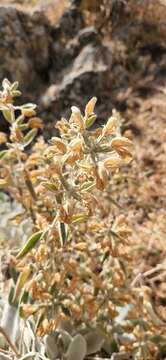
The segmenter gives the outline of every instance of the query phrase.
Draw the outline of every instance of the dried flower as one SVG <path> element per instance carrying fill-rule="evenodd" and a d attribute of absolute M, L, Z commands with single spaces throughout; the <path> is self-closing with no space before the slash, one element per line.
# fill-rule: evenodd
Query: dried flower
<path fill-rule="evenodd" d="M 74 106 L 70 109 L 72 110 L 72 114 L 70 118 L 70 123 L 74 123 L 76 125 L 82 130 L 85 128 L 85 125 L 83 117 L 81 114 L 80 109 L 75 106 Z"/>
<path fill-rule="evenodd" d="M 118 154 L 114 153 L 103 162 L 106 169 L 110 169 L 115 170 L 120 168 L 120 167 L 123 163 L 122 159 L 121 158 Z"/>
<path fill-rule="evenodd" d="M 30 118 L 30 119 L 28 123 L 29 127 L 32 128 L 36 128 L 43 129 L 43 123 L 41 119 L 37 117 L 34 117 Z"/>
<path fill-rule="evenodd" d="M 128 163 L 132 160 L 132 155 L 131 151 L 132 147 L 132 141 L 125 137 L 117 137 L 113 139 L 112 139 L 111 143 L 111 147 L 115 150 L 116 150 L 119 155 Z"/>

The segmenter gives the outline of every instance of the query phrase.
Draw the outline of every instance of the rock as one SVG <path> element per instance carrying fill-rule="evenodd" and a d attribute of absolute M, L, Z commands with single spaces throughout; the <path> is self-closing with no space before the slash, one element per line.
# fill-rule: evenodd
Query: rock
<path fill-rule="evenodd" d="M 56 84 L 50 86 L 42 97 L 41 101 L 41 105 L 44 111 L 54 114 L 54 119 L 59 117 L 59 112 L 64 114 L 64 115 L 68 114 L 68 109 L 69 111 L 71 105 L 75 103 L 79 106 L 84 105 L 89 99 L 93 95 L 98 96 L 100 95 L 107 80 L 106 79 L 110 70 L 112 63 L 112 55 L 111 50 L 107 47 L 101 45 L 96 46 L 92 44 L 89 44 L 82 48 L 79 54 L 73 62 L 72 66 L 64 72 L 60 82 Z"/>
<path fill-rule="evenodd" d="M 82 13 L 80 10 L 73 6 L 72 6 L 66 10 L 60 20 L 59 25 L 61 32 L 66 39 L 70 38 L 70 39 L 77 35 L 78 32 L 80 28 L 81 28 L 84 26 L 84 22 Z"/>
<path fill-rule="evenodd" d="M 60 7 L 57 0 L 49 1 L 49 11 L 43 0 L 44 7 L 38 6 L 38 10 L 31 13 L 11 7 L 0 6 L 0 26 L 1 30 L 0 49 L 0 81 L 7 76 L 11 81 L 18 80 L 24 95 L 22 101 L 38 102 L 39 108 L 39 113 L 48 123 L 57 119 L 62 115 L 67 115 L 71 105 L 75 104 L 83 108 L 85 104 L 93 95 L 98 97 L 97 108 L 99 114 L 104 120 L 110 113 L 113 106 L 121 111 L 125 111 L 127 98 L 126 96 L 128 87 L 131 86 L 130 79 L 132 72 L 133 88 L 137 83 L 137 77 L 144 76 L 145 73 L 151 75 L 151 67 L 147 64 L 147 53 L 151 63 L 153 59 L 159 59 L 161 54 L 160 66 L 155 62 L 153 72 L 165 73 L 165 63 L 164 59 L 165 47 L 165 22 L 166 8 L 159 4 L 156 11 L 156 1 L 152 0 L 149 5 L 145 6 L 146 1 L 124 0 L 61 0 Z M 147 11 L 148 16 L 144 16 L 144 7 Z M 55 9 L 59 6 L 58 16 Z M 3 121 L 0 128 L 3 129 Z M 139 11 L 141 5 L 141 16 Z"/>
<path fill-rule="evenodd" d="M 41 80 L 43 72 L 46 71 L 49 65 L 50 30 L 46 19 L 42 13 L 38 12 L 31 15 L 18 10 L 13 7 L 6 7 L 0 6 L 0 26 L 1 30 L 0 49 L 0 82 L 4 77 L 8 77 L 12 81 L 16 80 L 19 81 L 21 88 L 25 91 L 34 91 Z"/>
<path fill-rule="evenodd" d="M 91 27 L 87 27 L 79 31 L 78 36 L 79 41 L 80 45 L 84 46 L 91 42 L 97 42 L 98 40 L 98 35 L 96 29 L 95 30 L 94 26 L 89 26 Z"/>
<path fill-rule="evenodd" d="M 47 81 L 48 75 L 48 70 L 50 63 L 50 28 L 45 17 L 40 11 L 33 14 L 23 12 L 13 7 L 0 6 L 0 27 L 1 31 L 0 46 L 0 83 L 6 76 L 11 82 L 16 80 L 19 81 L 20 87 L 23 93 L 23 100 L 36 102 L 38 97 L 43 90 L 43 87 Z M 6 129 L 7 125 L 2 116 L 0 127 L 2 131 Z"/>

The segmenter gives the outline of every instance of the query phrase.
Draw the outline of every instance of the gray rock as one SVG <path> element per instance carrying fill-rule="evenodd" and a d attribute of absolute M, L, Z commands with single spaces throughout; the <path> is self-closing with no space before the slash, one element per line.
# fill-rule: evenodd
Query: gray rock
<path fill-rule="evenodd" d="M 96 46 L 89 44 L 83 48 L 70 66 L 62 73 L 62 77 L 59 82 L 54 84 L 49 87 L 42 97 L 41 102 L 42 107 L 44 111 L 52 112 L 56 118 L 56 114 L 57 108 L 60 113 L 63 109 L 65 116 L 65 109 L 69 108 L 77 100 L 77 105 L 81 106 L 82 102 L 82 98 L 84 98 L 84 103 L 86 103 L 93 94 L 98 96 L 102 91 L 107 79 L 108 73 L 110 70 L 112 62 L 112 56 L 110 48 L 100 45 Z"/>
<path fill-rule="evenodd" d="M 31 14 L 22 12 L 13 7 L 0 6 L 0 27 L 1 31 L 0 44 L 0 82 L 4 77 L 8 77 L 12 81 L 17 79 L 24 91 L 29 91 L 37 87 L 37 83 L 41 81 L 43 71 L 48 68 L 49 62 L 50 32 L 49 26 L 46 19 L 42 13 L 38 12 Z"/>

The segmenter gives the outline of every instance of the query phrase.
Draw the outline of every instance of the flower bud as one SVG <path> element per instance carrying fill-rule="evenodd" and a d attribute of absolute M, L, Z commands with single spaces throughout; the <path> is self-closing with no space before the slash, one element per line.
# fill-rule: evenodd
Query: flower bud
<path fill-rule="evenodd" d="M 76 123 L 74 124 L 78 125 L 79 128 L 83 130 L 85 127 L 84 120 L 82 115 L 79 109 L 80 108 L 75 107 L 77 106 L 72 106 L 71 111 L 72 109 L 72 114 L 70 120 L 71 123 Z"/>
<path fill-rule="evenodd" d="M 94 108 L 96 104 L 97 100 L 96 96 L 95 98 L 94 96 L 87 104 L 85 108 L 85 116 L 88 117 L 93 113 L 94 113 Z"/>
<path fill-rule="evenodd" d="M 102 134 L 103 136 L 110 135 L 114 134 L 116 130 L 117 126 L 117 119 L 115 117 L 111 116 L 108 120 L 106 124 L 103 129 Z"/>

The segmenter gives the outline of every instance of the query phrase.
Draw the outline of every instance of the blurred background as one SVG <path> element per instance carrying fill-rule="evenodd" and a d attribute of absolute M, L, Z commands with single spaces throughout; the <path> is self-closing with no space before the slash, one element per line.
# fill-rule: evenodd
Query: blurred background
<path fill-rule="evenodd" d="M 160 263 L 165 255 L 166 209 L 166 173 L 165 169 L 166 139 L 166 0 L 160 0 L 16 0 L 0 0 L 0 82 L 5 76 L 11 81 L 19 81 L 23 95 L 20 101 L 37 102 L 39 115 L 43 118 L 45 126 L 44 134 L 46 138 L 55 131 L 53 125 L 60 117 L 69 115 L 71 105 L 77 105 L 83 110 L 86 103 L 93 96 L 97 96 L 98 100 L 96 108 L 99 120 L 102 124 L 108 117 L 114 107 L 124 116 L 122 128 L 123 133 L 134 141 L 135 153 L 135 159 L 130 170 L 125 173 L 118 183 L 119 200 L 126 212 L 133 227 L 133 235 L 134 241 L 138 241 L 138 260 L 142 271 L 147 270 L 156 264 Z M 165 301 L 166 297 L 166 283 L 163 279 L 155 284 L 154 294 L 156 306 L 156 311 L 166 321 Z M 6 125 L 1 118 L 0 130 L 4 131 Z"/>

